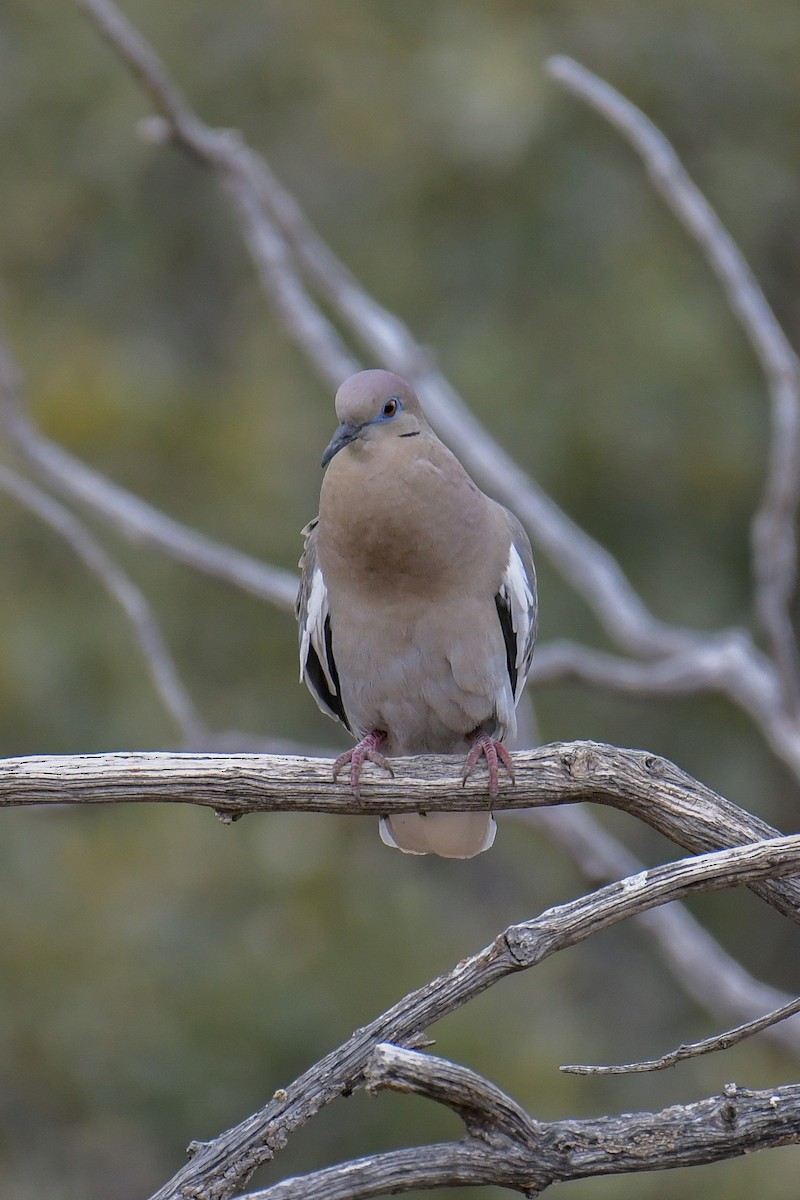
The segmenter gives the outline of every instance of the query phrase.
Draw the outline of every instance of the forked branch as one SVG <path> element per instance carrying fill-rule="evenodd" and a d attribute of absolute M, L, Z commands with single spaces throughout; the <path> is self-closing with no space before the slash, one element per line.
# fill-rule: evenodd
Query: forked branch
<path fill-rule="evenodd" d="M 466 1136 L 460 1141 L 373 1155 L 288 1180 L 249 1194 L 240 1200 L 364 1200 L 368 1197 L 449 1186 L 496 1184 L 534 1197 L 554 1183 L 597 1176 L 662 1170 L 705 1164 L 746 1153 L 800 1141 L 800 1085 L 790 1085 L 767 1091 L 750 1091 L 727 1084 L 721 1095 L 655 1112 L 629 1113 L 595 1119 L 541 1122 L 530 1116 L 484 1077 L 446 1060 L 385 1043 L 376 1047 L 366 1069 L 367 1090 L 375 1092 L 384 1089 L 419 1095 L 450 1107 L 466 1124 Z"/>

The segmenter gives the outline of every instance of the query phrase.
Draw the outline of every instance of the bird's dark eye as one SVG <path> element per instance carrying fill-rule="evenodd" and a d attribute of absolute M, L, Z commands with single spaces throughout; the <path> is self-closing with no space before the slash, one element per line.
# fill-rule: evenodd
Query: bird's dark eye
<path fill-rule="evenodd" d="M 384 403 L 381 414 L 384 419 L 388 419 L 394 416 L 400 407 L 399 400 L 395 397 L 391 397 Z"/>

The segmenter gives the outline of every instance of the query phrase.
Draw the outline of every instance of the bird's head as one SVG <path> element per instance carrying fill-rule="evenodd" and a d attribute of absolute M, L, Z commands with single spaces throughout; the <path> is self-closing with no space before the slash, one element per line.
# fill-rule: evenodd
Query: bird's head
<path fill-rule="evenodd" d="M 353 375 L 342 384 L 336 395 L 335 405 L 340 424 L 321 459 L 324 468 L 341 449 L 355 442 L 375 442 L 386 439 L 415 437 L 428 428 L 419 400 L 410 385 L 397 375 L 383 370 L 368 370 Z"/>

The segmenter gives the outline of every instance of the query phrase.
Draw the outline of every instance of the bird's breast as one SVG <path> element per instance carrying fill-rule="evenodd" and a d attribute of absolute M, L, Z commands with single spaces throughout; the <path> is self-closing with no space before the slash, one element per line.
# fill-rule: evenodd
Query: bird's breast
<path fill-rule="evenodd" d="M 331 462 L 321 489 L 318 550 L 324 575 L 347 589 L 365 587 L 371 594 L 424 591 L 430 595 L 452 584 L 465 569 L 483 537 L 486 520 L 486 499 L 473 483 L 420 455 L 397 464 L 363 453 L 348 456 L 345 451 Z"/>

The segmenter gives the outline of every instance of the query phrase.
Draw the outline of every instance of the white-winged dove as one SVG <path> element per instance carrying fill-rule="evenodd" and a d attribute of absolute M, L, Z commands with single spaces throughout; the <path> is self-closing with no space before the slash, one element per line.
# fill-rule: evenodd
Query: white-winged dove
<path fill-rule="evenodd" d="M 379 369 L 353 375 L 339 388 L 335 404 L 340 424 L 322 458 L 324 473 L 318 518 L 306 527 L 298 610 L 301 674 L 322 710 L 343 723 L 359 742 L 336 761 L 334 775 L 349 762 L 352 791 L 358 796 L 362 766 L 366 758 L 390 770 L 386 755 L 467 752 L 464 780 L 483 756 L 488 766 L 490 798 L 498 795 L 498 759 L 513 777 L 512 761 L 501 741 L 516 734 L 516 705 L 529 671 L 536 631 L 537 593 L 531 546 L 519 521 L 501 505 L 484 495 L 428 425 L 414 390 L 398 376 Z M 491 847 L 496 829 L 491 812 L 392 815 L 381 820 L 381 839 L 405 852 L 467 859 Z"/>

